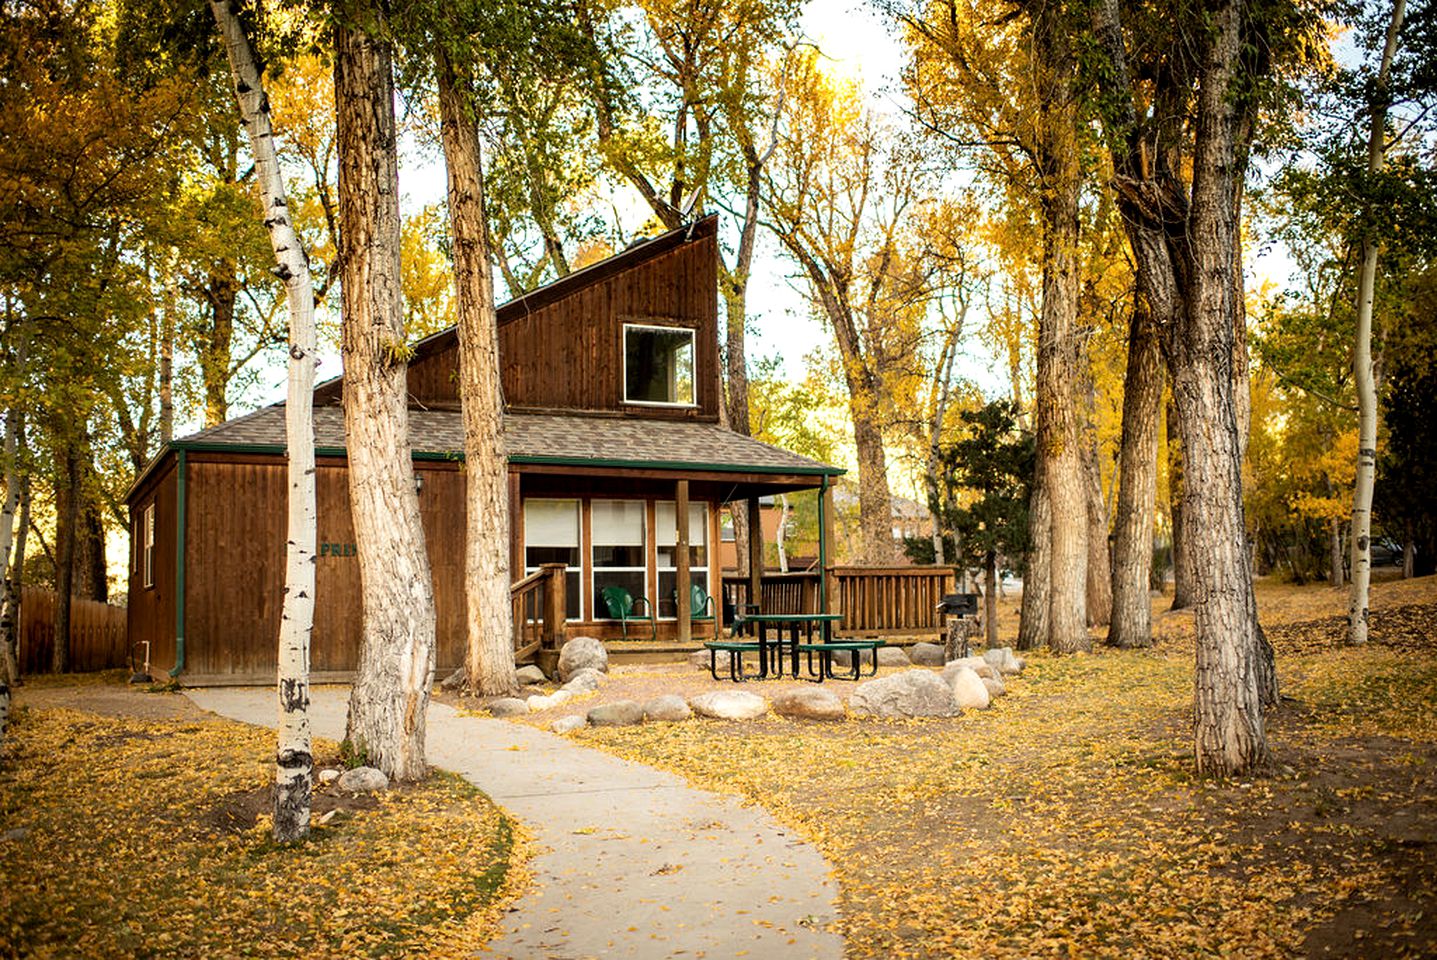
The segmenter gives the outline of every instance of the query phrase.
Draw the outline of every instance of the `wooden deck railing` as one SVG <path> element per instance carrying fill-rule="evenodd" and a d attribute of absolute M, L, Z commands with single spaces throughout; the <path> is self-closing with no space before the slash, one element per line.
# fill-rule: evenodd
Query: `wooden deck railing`
<path fill-rule="evenodd" d="M 843 613 L 842 630 L 859 635 L 905 635 L 920 634 L 940 630 L 942 622 L 936 609 L 944 594 L 956 591 L 957 578 L 952 568 L 915 566 L 911 567 L 830 567 L 830 595 L 837 611 Z"/>
<path fill-rule="evenodd" d="M 77 673 L 122 668 L 128 665 L 130 653 L 127 637 L 127 608 L 90 600 L 72 599 L 68 669 Z M 22 674 L 49 673 L 52 663 L 56 593 L 46 588 L 24 587 L 22 594 L 18 632 L 18 659 Z"/>
<path fill-rule="evenodd" d="M 956 592 L 957 577 L 951 567 L 873 567 L 841 566 L 828 568 L 828 586 L 831 610 L 844 615 L 838 630 L 856 635 L 917 635 L 940 630 L 943 625 L 936 608 L 945 593 Z M 815 572 L 764 573 L 760 608 L 767 613 L 810 613 L 818 610 L 819 574 Z M 728 575 L 723 578 L 724 597 L 731 604 L 749 604 L 750 585 L 747 577 Z"/>
<path fill-rule="evenodd" d="M 566 619 L 566 566 L 562 564 L 544 564 L 538 570 L 511 585 L 511 598 L 513 622 L 513 649 L 516 662 L 531 658 L 541 649 L 556 651 L 563 642 Z"/>

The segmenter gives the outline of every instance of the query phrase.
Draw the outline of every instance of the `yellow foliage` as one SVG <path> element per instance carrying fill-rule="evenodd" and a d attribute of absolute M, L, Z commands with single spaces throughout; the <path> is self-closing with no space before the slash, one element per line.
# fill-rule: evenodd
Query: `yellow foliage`
<path fill-rule="evenodd" d="M 513 822 L 469 784 L 454 776 L 438 775 L 416 788 L 382 794 L 377 809 L 335 814 L 298 847 L 277 847 L 269 838 L 267 817 L 247 832 L 228 831 L 206 817 L 235 796 L 273 782 L 273 734 L 229 722 L 140 721 L 49 709 L 21 711 L 15 719 L 0 782 L 0 831 L 24 830 L 24 836 L 5 840 L 0 872 L 0 952 L 8 956 L 327 956 L 470 955 L 497 930 L 499 911 L 524 879 L 525 842 Z"/>

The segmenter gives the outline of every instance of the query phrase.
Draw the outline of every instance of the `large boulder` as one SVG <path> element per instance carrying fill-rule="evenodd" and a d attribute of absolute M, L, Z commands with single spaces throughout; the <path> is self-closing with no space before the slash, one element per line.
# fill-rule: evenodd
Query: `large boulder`
<path fill-rule="evenodd" d="M 541 712 L 558 705 L 561 701 L 556 701 L 553 696 L 539 695 L 530 695 L 525 700 L 530 713 L 534 713 Z"/>
<path fill-rule="evenodd" d="M 567 641 L 560 650 L 558 661 L 558 670 L 560 681 L 567 682 L 581 670 L 590 669 L 603 673 L 608 671 L 608 658 L 606 649 L 602 643 L 595 638 L 580 636 Z"/>
<path fill-rule="evenodd" d="M 990 696 L 983 679 L 974 670 L 960 665 L 950 673 L 945 668 L 945 677 L 948 681 L 954 702 L 960 707 L 966 709 L 986 709 L 990 703 Z"/>
<path fill-rule="evenodd" d="M 981 677 L 982 681 L 989 694 L 990 700 L 1006 694 L 1006 688 L 1002 681 L 998 679 L 986 677 Z"/>
<path fill-rule="evenodd" d="M 916 666 L 943 667 L 945 660 L 945 650 L 943 646 L 928 642 L 917 642 L 908 649 L 908 655 L 912 664 Z"/>
<path fill-rule="evenodd" d="M 550 726 L 552 732 L 562 735 L 587 726 L 587 721 L 585 717 L 571 715 L 560 718 L 554 721 Z"/>
<path fill-rule="evenodd" d="M 928 670 L 914 669 L 861 683 L 855 690 L 849 701 L 850 710 L 856 715 L 883 718 L 950 717 L 960 712 L 950 687 L 940 676 Z"/>
<path fill-rule="evenodd" d="M 981 657 L 979 656 L 950 661 L 946 664 L 942 673 L 943 679 L 951 684 L 953 674 L 960 669 L 969 669 L 976 673 L 980 678 L 990 678 L 997 679 L 999 675 L 998 670 Z"/>
<path fill-rule="evenodd" d="M 605 679 L 605 674 L 590 668 L 585 668 L 574 673 L 567 681 L 561 689 L 575 695 L 592 692 L 598 689 Z"/>
<path fill-rule="evenodd" d="M 843 701 L 830 689 L 820 686 L 806 686 L 782 691 L 773 697 L 773 710 L 781 716 L 798 719 L 827 720 L 841 720 L 846 717 Z"/>
<path fill-rule="evenodd" d="M 389 784 L 388 777 L 378 769 L 366 766 L 361 766 L 346 771 L 337 778 L 337 789 L 344 792 L 353 793 L 362 793 L 382 791 L 388 788 Z"/>
<path fill-rule="evenodd" d="M 912 666 L 908 655 L 902 648 L 895 646 L 882 646 L 877 649 L 877 662 L 880 667 L 901 667 Z M 867 659 L 866 653 L 863 659 Z"/>
<path fill-rule="evenodd" d="M 726 679 L 730 670 L 730 660 L 735 655 L 733 651 L 722 650 L 712 653 L 715 658 L 714 662 L 718 676 Z M 706 672 L 710 670 L 710 660 L 711 654 L 708 649 L 702 649 L 692 653 L 689 658 L 690 665 Z"/>
<path fill-rule="evenodd" d="M 768 710 L 768 703 L 763 697 L 743 691 L 716 691 L 692 696 L 688 702 L 692 710 L 700 716 L 714 719 L 739 720 L 754 719 L 764 715 Z"/>
<path fill-rule="evenodd" d="M 984 654 L 985 660 L 1003 675 L 1012 675 L 1021 673 L 1025 666 L 1024 661 L 1015 656 L 1011 647 L 1003 647 L 986 650 Z"/>
<path fill-rule="evenodd" d="M 518 681 L 521 685 L 542 684 L 546 682 L 547 678 L 541 669 L 537 665 L 529 664 L 517 668 L 516 673 Z"/>
<path fill-rule="evenodd" d="M 486 707 L 493 717 L 505 717 L 526 714 L 531 710 L 526 700 L 515 698 L 506 697 L 491 701 Z"/>
<path fill-rule="evenodd" d="M 692 711 L 684 698 L 675 694 L 666 694 L 654 698 L 644 703 L 643 708 L 645 720 L 665 722 L 677 722 L 689 719 L 692 715 Z"/>
<path fill-rule="evenodd" d="M 588 711 L 587 718 L 589 724 L 596 727 L 603 726 L 626 726 L 641 723 L 644 718 L 644 707 L 634 700 L 619 700 L 594 706 Z"/>

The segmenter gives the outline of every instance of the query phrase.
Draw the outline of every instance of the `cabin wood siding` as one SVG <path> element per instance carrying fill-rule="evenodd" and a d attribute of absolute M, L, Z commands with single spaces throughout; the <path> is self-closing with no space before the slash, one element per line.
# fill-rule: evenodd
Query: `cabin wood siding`
<path fill-rule="evenodd" d="M 176 535 L 178 476 L 176 460 L 172 457 L 130 499 L 130 532 L 136 542 L 132 542 L 127 605 L 127 631 L 130 644 L 149 640 L 151 664 L 156 672 L 174 666 L 175 652 L 176 579 Z M 145 587 L 142 568 L 143 554 L 142 538 L 135 538 L 145 510 L 150 504 L 155 506 L 154 584 Z"/>
<path fill-rule="evenodd" d="M 284 587 L 286 472 L 284 461 L 261 456 L 215 457 L 192 455 L 190 460 L 188 534 L 187 675 L 257 677 L 273 674 Z M 311 646 L 311 669 L 316 673 L 352 671 L 356 664 L 362 605 L 358 562 L 346 549 L 355 543 L 344 460 L 324 457 L 317 464 L 316 488 L 320 553 L 317 559 L 315 626 Z M 438 668 L 451 669 L 461 664 L 464 640 L 462 580 L 463 478 L 455 463 L 416 463 L 416 474 L 423 479 L 419 502 L 434 579 L 437 614 Z"/>
<path fill-rule="evenodd" d="M 538 308 L 501 309 L 499 316 L 499 349 L 505 403 L 513 410 L 605 411 L 644 417 L 693 417 L 717 421 L 719 396 L 717 333 L 717 238 L 709 233 L 612 275 L 604 276 Z M 695 408 L 655 407 L 623 403 L 623 323 L 641 322 L 695 329 Z M 458 343 L 451 341 L 446 347 L 415 360 L 409 367 L 408 386 L 413 402 L 427 407 L 452 407 L 458 404 Z"/>

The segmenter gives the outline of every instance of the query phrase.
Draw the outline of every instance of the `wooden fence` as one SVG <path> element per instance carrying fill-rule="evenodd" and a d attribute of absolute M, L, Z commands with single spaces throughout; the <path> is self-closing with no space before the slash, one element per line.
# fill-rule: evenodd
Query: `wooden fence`
<path fill-rule="evenodd" d="M 130 662 L 130 650 L 127 637 L 127 612 L 125 608 L 89 600 L 72 599 L 68 669 L 77 673 L 127 667 Z M 53 590 L 25 586 L 20 609 L 18 658 L 22 675 L 50 672 L 53 653 L 56 594 Z"/>
<path fill-rule="evenodd" d="M 957 591 L 955 570 L 945 567 L 868 567 L 844 566 L 828 568 L 828 584 L 831 611 L 844 615 L 837 629 L 849 635 L 874 636 L 919 635 L 942 630 L 943 622 L 936 609 L 944 594 Z M 808 613 L 818 610 L 819 574 L 815 572 L 764 573 L 760 609 L 767 613 Z M 724 599 L 731 605 L 749 604 L 750 585 L 746 576 L 724 576 Z"/>
<path fill-rule="evenodd" d="M 543 564 L 539 570 L 514 583 L 511 587 L 514 657 L 516 662 L 532 659 L 541 650 L 557 650 L 563 643 L 566 619 L 566 566 L 562 564 Z"/>

